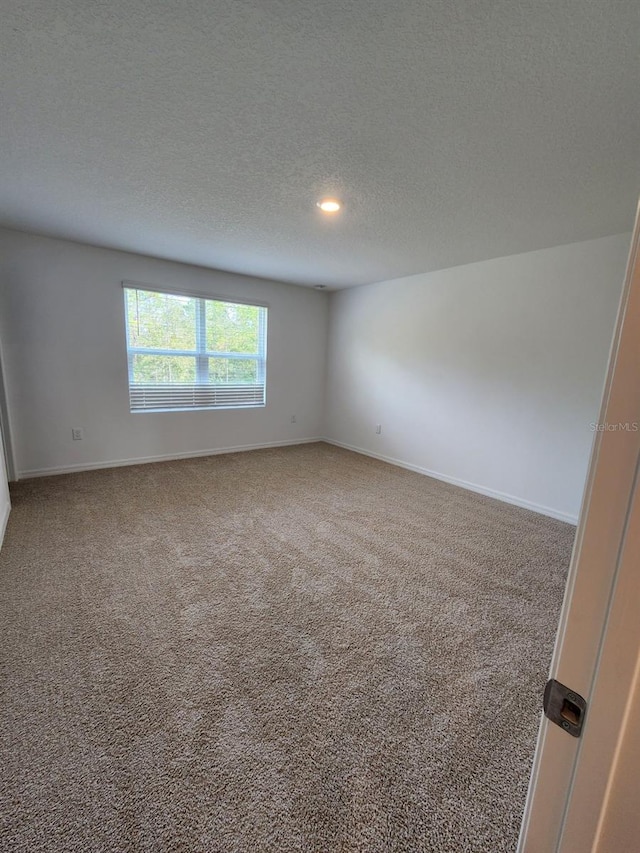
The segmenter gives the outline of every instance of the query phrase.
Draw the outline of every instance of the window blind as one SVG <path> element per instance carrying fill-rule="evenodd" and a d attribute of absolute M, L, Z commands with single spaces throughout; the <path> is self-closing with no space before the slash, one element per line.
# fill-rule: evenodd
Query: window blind
<path fill-rule="evenodd" d="M 267 307 L 169 292 L 137 288 L 128 285 L 124 285 L 130 408 L 131 412 L 195 409 L 240 408 L 264 406 L 266 401 L 266 347 Z"/>

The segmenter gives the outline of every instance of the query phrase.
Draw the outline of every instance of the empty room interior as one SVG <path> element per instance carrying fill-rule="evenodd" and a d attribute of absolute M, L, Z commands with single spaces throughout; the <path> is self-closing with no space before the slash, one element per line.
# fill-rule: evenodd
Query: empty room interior
<path fill-rule="evenodd" d="M 247 853 L 554 853 L 522 842 L 521 828 L 549 673 L 621 304 L 640 185 L 640 14 L 636 3 L 376 0 L 111 1 L 4 0 L 0 36 L 2 119 L 0 127 L 0 677 L 0 851 Z"/>

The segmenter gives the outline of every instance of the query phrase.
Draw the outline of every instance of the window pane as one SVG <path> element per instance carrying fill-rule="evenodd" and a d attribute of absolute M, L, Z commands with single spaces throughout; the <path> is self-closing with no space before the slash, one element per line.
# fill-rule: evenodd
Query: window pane
<path fill-rule="evenodd" d="M 256 306 L 210 301 L 206 301 L 206 319 L 207 351 L 215 352 L 258 353 L 259 325 L 259 314 L 262 309 Z"/>
<path fill-rule="evenodd" d="M 266 341 L 267 308 L 221 301 L 188 295 L 139 290 L 128 286 L 124 288 L 127 325 L 127 345 L 129 362 L 130 410 L 135 412 L 150 411 L 252 407 L 265 405 Z"/>
<path fill-rule="evenodd" d="M 127 313 L 129 340 L 129 346 L 162 349 L 187 350 L 196 350 L 196 299 L 177 295 L 135 290 L 127 290 Z"/>
<path fill-rule="evenodd" d="M 196 378 L 196 358 L 185 356 L 173 356 L 139 355 L 132 355 L 133 369 L 133 383 L 137 385 L 142 384 L 173 384 L 194 383 Z"/>
<path fill-rule="evenodd" d="M 213 384 L 257 384 L 258 363 L 256 359 L 231 359 L 209 358 L 209 382 Z"/>

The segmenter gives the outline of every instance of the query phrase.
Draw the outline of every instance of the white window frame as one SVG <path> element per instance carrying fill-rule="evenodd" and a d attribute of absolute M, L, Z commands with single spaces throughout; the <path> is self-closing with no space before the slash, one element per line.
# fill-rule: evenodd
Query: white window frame
<path fill-rule="evenodd" d="M 259 302 L 159 287 L 143 283 L 125 280 L 122 284 L 124 297 L 125 329 L 130 407 L 130 413 L 141 413 L 230 409 L 264 408 L 266 404 L 267 323 L 268 305 Z M 130 347 L 129 325 L 127 305 L 127 291 L 159 293 L 195 300 L 196 350 L 180 350 L 165 348 Z M 247 305 L 259 309 L 258 317 L 259 327 L 258 335 L 259 351 L 254 353 L 243 353 L 206 350 L 206 314 L 205 305 L 206 301 L 236 305 Z M 174 385 L 169 383 L 143 385 L 134 383 L 133 359 L 135 355 L 179 356 L 193 358 L 195 362 L 195 383 Z M 252 395 L 242 391 L 245 387 L 240 382 L 236 385 L 216 384 L 209 383 L 209 358 L 255 361 L 257 366 L 257 382 L 245 388 L 254 390 Z M 173 396 L 174 403 L 160 406 L 159 400 L 170 401 Z M 185 406 L 184 401 L 189 396 L 193 401 Z"/>

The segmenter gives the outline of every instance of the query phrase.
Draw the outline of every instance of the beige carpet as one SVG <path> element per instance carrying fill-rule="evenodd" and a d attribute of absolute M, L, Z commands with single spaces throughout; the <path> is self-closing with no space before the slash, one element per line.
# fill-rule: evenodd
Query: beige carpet
<path fill-rule="evenodd" d="M 13 510 L 0 560 L 0 621 L 2 636 L 0 843 L 1 851 L 188 851 L 192 853 L 381 853 L 411 851 L 500 853 L 514 850 L 523 806 L 541 703 L 574 532 L 568 525 L 324 444 L 303 446 L 84 473 L 21 483 L 12 489 Z"/>

